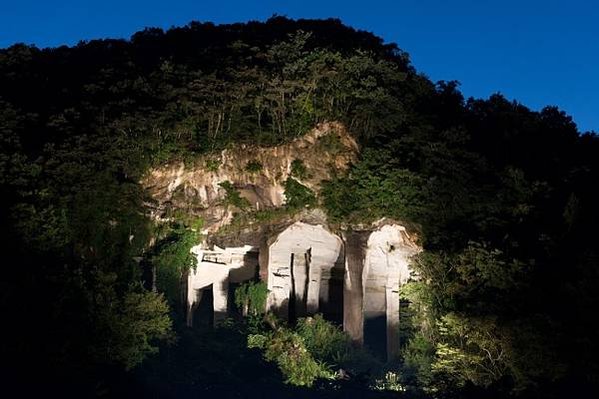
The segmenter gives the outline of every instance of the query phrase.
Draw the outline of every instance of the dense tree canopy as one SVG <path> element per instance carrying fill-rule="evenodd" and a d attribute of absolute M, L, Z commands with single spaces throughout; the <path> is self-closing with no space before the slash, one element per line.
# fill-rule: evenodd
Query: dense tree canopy
<path fill-rule="evenodd" d="M 599 381 L 597 363 L 599 256 L 598 215 L 599 139 L 594 133 L 580 133 L 571 118 L 553 106 L 535 112 L 498 94 L 486 99 L 464 99 L 455 82 L 433 82 L 413 69 L 405 52 L 371 34 L 346 27 L 337 20 L 296 20 L 274 17 L 263 23 L 220 25 L 196 22 L 171 30 L 146 29 L 125 40 L 98 40 L 44 50 L 20 44 L 0 50 L 0 216 L 2 253 L 5 258 L 0 298 L 7 335 L 0 344 L 6 368 L 16 375 L 35 373 L 54 382 L 76 375 L 82 385 L 92 384 L 100 369 L 136 367 L 162 343 L 172 341 L 176 309 L 169 308 L 169 276 L 180 279 L 181 267 L 193 266 L 189 254 L 197 221 L 180 220 L 166 231 L 155 229 L 143 205 L 149 199 L 138 182 L 148 168 L 167 160 L 185 159 L 240 143 L 274 145 L 299 136 L 321 121 L 343 122 L 361 143 L 361 157 L 346 176 L 337 176 L 326 184 L 319 199 L 292 177 L 288 180 L 289 208 L 322 205 L 332 221 L 346 225 L 388 217 L 403 221 L 419 232 L 425 251 L 414 262 L 420 279 L 407 285 L 403 294 L 410 306 L 405 318 L 403 358 L 394 383 L 431 396 L 532 395 L 559 397 L 574 390 L 593 389 Z M 297 332 L 282 330 L 269 334 L 277 343 L 305 339 L 304 346 L 317 349 L 301 358 L 323 376 L 329 376 L 320 362 L 314 334 L 304 323 Z M 162 267 L 165 298 L 142 284 L 143 268 Z M 286 351 L 284 346 L 266 349 L 273 358 Z M 294 166 L 294 178 L 306 172 L 299 163 Z M 312 376 L 296 376 L 303 386 Z"/>

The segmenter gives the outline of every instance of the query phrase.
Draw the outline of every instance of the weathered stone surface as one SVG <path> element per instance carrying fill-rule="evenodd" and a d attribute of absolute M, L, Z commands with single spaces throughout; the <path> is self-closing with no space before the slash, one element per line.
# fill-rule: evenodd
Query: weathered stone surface
<path fill-rule="evenodd" d="M 345 229 L 343 239 L 327 230 L 327 216 L 319 209 L 306 210 L 294 215 L 282 214 L 264 223 L 244 222 L 228 228 L 233 216 L 234 207 L 225 204 L 226 191 L 219 184 L 228 180 L 254 210 L 281 207 L 285 201 L 283 184 L 291 175 L 292 161 L 301 160 L 309 173 L 296 179 L 318 194 L 323 181 L 347 170 L 358 155 L 358 144 L 340 123 L 329 122 L 321 124 L 305 135 L 280 146 L 264 147 L 245 145 L 198 157 L 193 166 L 171 163 L 152 170 L 141 182 L 155 200 L 147 206 L 155 220 L 169 220 L 174 210 L 204 219 L 205 243 L 192 249 L 198 258 L 198 267 L 188 275 L 188 323 L 192 324 L 193 310 L 200 301 L 203 290 L 212 287 L 215 321 L 227 315 L 229 286 L 257 277 L 267 282 L 269 292 L 267 307 L 284 317 L 298 317 L 319 312 L 343 324 L 344 329 L 355 343 L 370 345 L 366 326 L 375 319 L 383 332 L 377 336 L 389 358 L 395 357 L 399 349 L 399 288 L 410 276 L 409 259 L 419 249 L 401 224 L 383 220 L 368 226 L 353 226 L 354 230 Z M 258 170 L 247 170 L 250 162 L 262 165 Z M 336 150 L 331 151 L 331 142 Z"/>
<path fill-rule="evenodd" d="M 254 209 L 262 209 L 282 206 L 285 200 L 283 184 L 291 173 L 291 166 L 294 160 L 301 160 L 309 173 L 301 179 L 301 183 L 318 193 L 322 181 L 330 179 L 333 173 L 340 173 L 348 169 L 350 163 L 356 159 L 358 147 L 354 139 L 340 123 L 329 122 L 321 124 L 306 134 L 288 143 L 274 147 L 257 147 L 244 145 L 215 154 L 209 154 L 199 157 L 193 166 L 186 166 L 181 163 L 170 164 L 151 170 L 142 182 L 157 203 L 147 204 L 154 218 L 158 220 L 168 219 L 169 211 L 176 209 L 184 210 L 188 214 L 200 216 L 205 220 L 204 233 L 212 233 L 231 222 L 232 210 L 223 205 L 225 190 L 218 184 L 229 180 Z M 334 136 L 339 144 L 337 151 L 331 152 L 322 144 L 321 139 L 326 136 Z M 260 163 L 261 167 L 259 171 L 247 171 L 248 162 Z"/>
<path fill-rule="evenodd" d="M 362 278 L 367 241 L 371 231 L 349 231 L 344 234 L 345 248 L 345 267 L 343 291 L 343 327 L 355 344 L 363 345 L 363 325 L 364 321 L 363 310 L 363 289 Z"/>
<path fill-rule="evenodd" d="M 232 248 L 223 248 L 215 247 L 211 250 L 206 250 L 202 244 L 192 248 L 192 252 L 197 256 L 197 265 L 195 269 L 190 271 L 188 275 L 188 307 L 187 322 L 188 326 L 193 326 L 193 313 L 200 301 L 202 290 L 212 285 L 214 313 L 214 321 L 217 322 L 226 317 L 228 308 L 229 284 L 247 281 L 255 277 L 257 268 L 257 256 L 255 248 L 251 246 Z"/>
<path fill-rule="evenodd" d="M 289 317 L 289 304 L 291 300 L 296 306 L 292 311 L 301 316 L 305 308 L 305 313 L 310 314 L 318 313 L 321 296 L 321 287 L 326 287 L 322 290 L 327 292 L 328 279 L 331 275 L 331 271 L 335 266 L 342 267 L 342 248 L 343 244 L 340 238 L 326 230 L 322 225 L 311 225 L 297 221 L 279 234 L 276 239 L 268 248 L 268 284 L 269 294 L 267 307 L 283 317 Z"/>
<path fill-rule="evenodd" d="M 315 225 L 298 221 L 284 228 L 280 227 L 272 238 L 262 237 L 260 247 L 248 245 L 222 248 L 215 245 L 211 251 L 199 246 L 192 248 L 198 259 L 198 267 L 189 274 L 189 308 L 188 325 L 192 323 L 193 311 L 199 300 L 202 290 L 212 286 L 214 306 L 214 320 L 219 320 L 226 316 L 229 284 L 242 282 L 257 277 L 258 260 L 265 267 L 261 267 L 260 278 L 267 281 L 268 289 L 267 308 L 284 318 L 294 318 L 321 312 L 330 313 L 331 303 L 342 308 L 342 320 L 344 329 L 356 344 L 365 344 L 393 360 L 399 353 L 399 289 L 410 277 L 409 259 L 419 250 L 404 227 L 396 223 L 381 221 L 371 229 L 345 232 L 342 239 L 324 228 L 322 224 Z M 332 283 L 338 280 L 343 282 L 342 295 L 332 298 Z"/>
<path fill-rule="evenodd" d="M 410 258 L 419 251 L 406 232 L 405 227 L 395 224 L 385 224 L 371 233 L 368 239 L 364 262 L 364 267 L 362 276 L 363 286 L 363 308 L 365 324 L 370 320 L 385 319 L 386 331 L 386 351 L 388 359 L 396 358 L 399 354 L 399 308 L 400 304 L 399 295 L 400 285 L 405 283 L 410 278 L 410 270 L 409 266 Z"/>

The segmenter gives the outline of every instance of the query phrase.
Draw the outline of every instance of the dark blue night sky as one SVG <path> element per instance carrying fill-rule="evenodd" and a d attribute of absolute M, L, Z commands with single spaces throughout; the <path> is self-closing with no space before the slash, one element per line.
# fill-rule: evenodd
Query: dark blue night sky
<path fill-rule="evenodd" d="M 410 55 L 416 68 L 434 80 L 459 80 L 466 96 L 485 97 L 497 91 L 534 109 L 547 105 L 556 105 L 572 115 L 581 130 L 599 130 L 599 2 L 592 0 L 505 0 L 499 1 L 471 0 L 321 1 L 229 0 L 197 1 L 115 0 L 92 1 L 56 0 L 52 1 L 0 0 L 0 48 L 20 41 L 42 47 L 76 43 L 81 39 L 113 37 L 127 38 L 136 31 L 149 26 L 167 27 L 186 24 L 191 20 L 224 23 L 266 19 L 275 13 L 295 18 L 316 18 L 337 17 L 351 26 L 373 32 L 389 42 L 395 42 Z"/>

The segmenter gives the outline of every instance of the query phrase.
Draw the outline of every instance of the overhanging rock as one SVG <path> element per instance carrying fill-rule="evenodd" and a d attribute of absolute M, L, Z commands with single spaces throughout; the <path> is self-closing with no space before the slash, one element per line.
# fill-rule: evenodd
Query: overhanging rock
<path fill-rule="evenodd" d="M 268 248 L 268 284 L 269 294 L 266 306 L 280 316 L 286 318 L 290 316 L 303 316 L 319 312 L 321 306 L 330 302 L 330 290 L 331 278 L 336 275 L 333 269 L 343 271 L 343 243 L 340 237 L 328 231 L 321 225 L 312 225 L 300 222 L 296 222 L 280 233 Z"/>
<path fill-rule="evenodd" d="M 228 311 L 229 283 L 239 283 L 250 280 L 255 277 L 258 265 L 257 251 L 254 247 L 247 245 L 242 247 L 226 248 L 215 247 L 211 250 L 205 249 L 203 245 L 197 245 L 190 250 L 197 256 L 197 265 L 195 269 L 191 270 L 188 275 L 187 290 L 188 294 L 187 303 L 188 307 L 187 316 L 187 326 L 193 326 L 193 314 L 202 297 L 202 291 L 212 286 L 214 317 L 215 323 L 225 318 Z"/>
<path fill-rule="evenodd" d="M 395 358 L 399 355 L 400 287 L 410 279 L 410 259 L 420 249 L 401 224 L 383 220 L 371 227 L 360 230 L 346 231 L 340 235 L 331 232 L 322 224 L 314 224 L 298 221 L 280 229 L 270 237 L 263 237 L 259 257 L 257 247 L 249 245 L 208 250 L 199 245 L 193 249 L 198 258 L 198 266 L 188 277 L 188 324 L 192 325 L 193 311 L 201 297 L 202 290 L 212 286 L 214 298 L 214 317 L 216 322 L 226 316 L 228 304 L 229 284 L 250 280 L 257 275 L 258 260 L 260 258 L 261 278 L 267 282 L 268 292 L 266 308 L 284 319 L 294 320 L 299 317 L 321 313 L 327 318 L 342 323 L 344 329 L 355 343 L 365 345 L 389 359 Z"/>

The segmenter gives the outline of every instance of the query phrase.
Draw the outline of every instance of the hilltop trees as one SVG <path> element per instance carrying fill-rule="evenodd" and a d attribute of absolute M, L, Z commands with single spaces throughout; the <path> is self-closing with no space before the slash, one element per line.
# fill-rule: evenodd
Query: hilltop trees
<path fill-rule="evenodd" d="M 1 343 L 7 366 L 19 363 L 38 365 L 40 375 L 91 375 L 108 365 L 131 368 L 155 351 L 159 342 L 170 341 L 175 320 L 162 295 L 142 288 L 140 281 L 144 265 L 163 267 L 164 291 L 192 262 L 187 251 L 197 232 L 187 220 L 174 221 L 172 230 L 157 234 L 143 204 L 149 200 L 138 182 L 150 166 L 170 160 L 183 160 L 241 143 L 273 145 L 300 135 L 320 121 L 342 121 L 361 143 L 361 157 L 346 176 L 337 176 L 324 187 L 320 199 L 300 184 L 301 164 L 294 165 L 294 177 L 287 180 L 291 208 L 322 205 L 334 222 L 349 225 L 389 217 L 404 221 L 420 234 L 425 251 L 414 264 L 422 279 L 407 285 L 404 299 L 410 303 L 403 363 L 397 370 L 401 384 L 414 386 L 432 395 L 488 392 L 559 395 L 572 387 L 591 387 L 597 380 L 595 309 L 597 305 L 597 195 L 599 140 L 595 134 L 580 134 L 570 117 L 552 106 L 536 112 L 496 94 L 487 99 L 464 99 L 455 82 L 433 83 L 413 69 L 406 54 L 369 33 L 349 29 L 337 20 L 291 20 L 277 16 L 265 22 L 217 26 L 202 22 L 168 30 L 146 29 L 127 40 L 96 40 L 47 50 L 18 44 L 0 51 L 0 214 L 2 251 L 8 258 L 2 280 L 2 309 L 9 318 L 9 339 Z M 234 206 L 244 207 L 233 191 L 227 200 Z M 151 252 L 152 238 L 160 239 Z"/>

